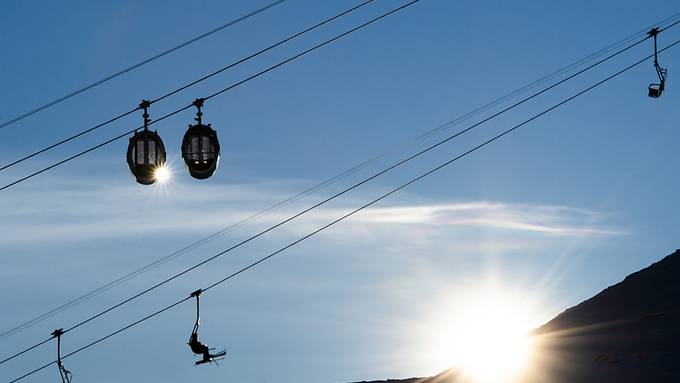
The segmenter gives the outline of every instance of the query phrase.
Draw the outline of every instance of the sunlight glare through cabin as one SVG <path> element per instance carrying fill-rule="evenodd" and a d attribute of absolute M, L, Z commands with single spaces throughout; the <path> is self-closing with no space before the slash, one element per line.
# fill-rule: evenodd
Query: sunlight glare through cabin
<path fill-rule="evenodd" d="M 167 182 L 171 179 L 172 175 L 171 171 L 167 165 L 163 165 L 155 170 L 154 176 L 157 182 L 161 184 L 163 184 Z"/>

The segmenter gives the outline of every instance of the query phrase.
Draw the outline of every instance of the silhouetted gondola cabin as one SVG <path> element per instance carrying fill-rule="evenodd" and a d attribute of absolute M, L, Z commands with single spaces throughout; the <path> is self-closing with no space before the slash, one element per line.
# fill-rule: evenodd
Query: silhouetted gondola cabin
<path fill-rule="evenodd" d="M 218 140 L 216 131 L 212 129 L 210 124 L 204 125 L 199 122 L 197 125 L 190 125 L 184 136 L 182 143 L 182 156 L 189 171 L 192 177 L 199 179 L 206 179 L 213 175 L 217 168 L 220 156 L 220 145 Z"/>
<path fill-rule="evenodd" d="M 165 165 L 166 159 L 166 153 L 165 148 L 161 139 L 157 132 L 146 129 L 135 133 L 130 140 L 127 152 L 127 159 L 130 169 L 138 183 L 146 185 L 153 184 L 156 180 L 156 171 Z"/>

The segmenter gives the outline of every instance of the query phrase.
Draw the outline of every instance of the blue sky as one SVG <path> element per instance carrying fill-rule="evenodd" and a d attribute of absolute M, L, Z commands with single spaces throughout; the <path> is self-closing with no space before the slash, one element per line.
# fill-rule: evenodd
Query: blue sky
<path fill-rule="evenodd" d="M 673 80 L 679 53 L 674 49 L 659 58 L 669 70 L 668 92 L 655 101 L 646 97 L 646 86 L 656 78 L 651 61 L 381 203 L 203 296 L 203 336 L 208 344 L 228 347 L 228 357 L 219 368 L 194 368 L 186 340 L 193 324 L 193 304 L 183 306 L 64 361 L 78 381 L 173 381 L 199 378 L 207 382 L 242 380 L 258 382 L 333 382 L 432 374 L 456 362 L 435 352 L 432 338 L 446 339 L 446 319 L 465 311 L 466 301 L 489 289 L 501 290 L 525 303 L 524 312 L 536 325 L 678 248 L 679 208 L 677 96 Z M 412 7 L 206 103 L 203 118 L 217 129 L 223 147 L 219 170 L 209 181 L 192 180 L 183 168 L 178 145 L 193 112 L 184 113 L 155 125 L 164 140 L 175 175 L 166 187 L 135 185 L 124 160 L 125 139 L 0 193 L 1 298 L 5 303 L 0 328 L 7 329 L 269 206 L 323 180 L 678 12 L 673 2 L 524 2 L 423 0 Z M 159 2 L 10 2 L 0 16 L 0 34 L 5 54 L 0 79 L 0 121 L 7 119 L 239 16 L 265 3 L 247 1 Z M 153 98 L 355 4 L 352 0 L 332 2 L 289 0 L 282 5 L 93 90 L 0 131 L 1 164 L 132 108 L 143 98 Z M 534 114 L 652 51 L 651 40 L 617 59 L 435 151 L 97 321 L 64 336 L 66 353 L 220 278 Z M 0 357 L 45 338 L 56 327 L 67 327 L 383 168 L 418 148 L 412 145 L 377 164 L 19 334 L 0 340 Z M 379 0 L 359 12 L 152 107 L 152 119 L 228 85 L 398 5 L 401 1 Z M 141 115 L 134 115 L 0 174 L 1 184 L 141 124 Z M 52 343 L 0 368 L 0 377 L 5 381 L 55 358 Z M 33 375 L 31 382 L 55 381 L 56 367 Z M 680 29 L 671 29 L 660 36 L 661 46 L 680 38 Z"/>

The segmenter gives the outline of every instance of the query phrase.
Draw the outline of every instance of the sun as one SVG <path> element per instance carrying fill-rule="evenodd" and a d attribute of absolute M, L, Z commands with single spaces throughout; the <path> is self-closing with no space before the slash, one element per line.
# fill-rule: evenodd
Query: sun
<path fill-rule="evenodd" d="M 470 303 L 460 315 L 454 335 L 450 340 L 452 344 L 452 362 L 461 369 L 463 374 L 475 382 L 487 383 L 504 382 L 510 382 L 518 377 L 526 368 L 530 359 L 532 348 L 531 340 L 528 336 L 531 326 L 530 322 L 517 311 L 517 307 L 511 307 L 509 302 L 496 298 L 492 298 Z"/>
<path fill-rule="evenodd" d="M 514 382 L 529 372 L 535 343 L 528 334 L 537 324 L 532 317 L 532 312 L 523 298 L 502 290 L 492 290 L 465 294 L 456 293 L 455 302 L 448 304 L 446 308 L 438 313 L 439 319 L 435 320 L 428 336 L 430 341 L 429 350 L 434 353 L 435 365 L 437 369 L 453 368 L 465 378 L 461 381 L 479 383 Z"/>
<path fill-rule="evenodd" d="M 172 173 L 170 169 L 167 165 L 164 165 L 159 167 L 155 169 L 154 176 L 155 180 L 161 184 L 163 184 L 167 182 L 171 179 Z"/>

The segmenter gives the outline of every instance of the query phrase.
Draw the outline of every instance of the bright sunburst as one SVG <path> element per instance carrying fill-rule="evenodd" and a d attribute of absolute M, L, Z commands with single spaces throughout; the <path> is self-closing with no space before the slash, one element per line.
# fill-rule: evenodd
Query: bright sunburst
<path fill-rule="evenodd" d="M 455 364 L 461 368 L 464 375 L 469 376 L 474 382 L 510 382 L 526 369 L 531 353 L 530 339 L 527 335 L 532 326 L 530 321 L 519 312 L 519 307 L 512 305 L 520 302 L 510 302 L 502 296 L 483 297 L 478 301 L 471 301 L 458 318 L 454 335 L 450 340 L 452 342 L 451 357 Z"/>
<path fill-rule="evenodd" d="M 469 293 L 456 292 L 451 299 L 456 301 L 445 303 L 438 313 L 439 318 L 432 320 L 428 336 L 429 350 L 434 353 L 435 368 L 440 371 L 445 368 L 453 367 L 470 382 L 481 383 L 512 382 L 528 371 L 533 349 L 532 339 L 526 334 L 538 325 L 530 308 L 523 296 L 515 296 L 500 288 Z"/>
<path fill-rule="evenodd" d="M 159 167 L 155 170 L 154 175 L 154 179 L 161 184 L 163 184 L 167 182 L 171 179 L 172 173 L 168 166 L 164 164 L 164 166 Z"/>

